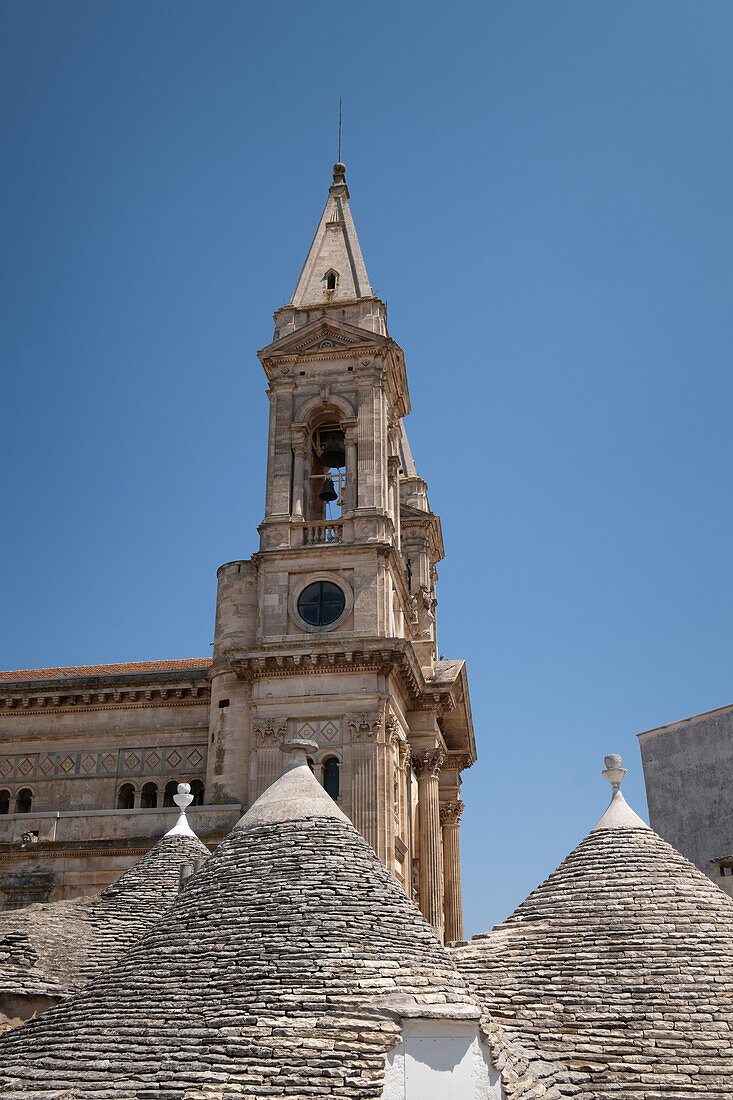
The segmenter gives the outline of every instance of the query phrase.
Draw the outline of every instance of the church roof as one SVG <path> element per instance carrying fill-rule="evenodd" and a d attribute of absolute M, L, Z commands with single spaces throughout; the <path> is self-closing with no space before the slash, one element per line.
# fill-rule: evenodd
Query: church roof
<path fill-rule="evenodd" d="M 119 675 L 207 668 L 212 665 L 212 657 L 156 661 L 119 663 L 88 666 L 72 666 L 26 670 L 12 670 L 0 671 L 0 682 L 14 682 L 108 675 Z"/>
<path fill-rule="evenodd" d="M 345 166 L 339 163 L 334 166 L 333 181 L 325 207 L 290 303 L 293 307 L 300 307 L 373 297 L 349 205 L 349 192 L 345 180 Z M 329 289 L 328 275 L 332 276 L 333 289 Z"/>
<path fill-rule="evenodd" d="M 208 858 L 208 849 L 193 835 L 167 834 L 117 880 L 98 894 L 54 902 L 38 904 L 0 914 L 0 999 L 36 996 L 60 998 L 80 988 L 98 971 L 108 966 L 156 923 L 170 907 L 178 894 L 180 869 L 183 864 Z"/>
<path fill-rule="evenodd" d="M 94 979 L 79 995 L 2 1037 L 0 1044 L 0 1089 L 4 1099 L 52 1096 L 69 1089 L 77 1100 L 108 1096 L 110 1085 L 126 1100 L 154 1096 L 171 1100 L 212 1088 L 211 1095 L 382 1097 L 386 1053 L 396 1042 L 400 1027 L 384 1003 L 401 996 L 427 1005 L 470 1000 L 448 951 L 372 850 L 328 797 L 310 772 L 301 745 L 297 762 L 258 800 L 188 885 L 166 917 L 113 968 Z"/>
<path fill-rule="evenodd" d="M 484 1006 L 486 1030 L 493 1033 L 496 1048 L 520 1053 L 504 1070 L 508 1100 L 533 1094 L 522 1091 L 522 1074 L 532 1074 L 554 1093 L 597 1100 L 707 1097 L 720 1100 L 731 1095 L 733 1056 L 730 1027 L 733 1020 L 733 901 L 643 822 L 618 796 L 620 757 L 607 757 L 607 777 L 616 777 L 611 809 L 554 873 L 518 907 L 504 923 L 454 950 L 457 965 Z"/>

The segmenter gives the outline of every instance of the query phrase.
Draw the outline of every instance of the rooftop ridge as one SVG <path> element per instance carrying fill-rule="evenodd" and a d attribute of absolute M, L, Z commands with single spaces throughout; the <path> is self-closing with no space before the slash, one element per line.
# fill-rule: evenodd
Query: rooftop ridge
<path fill-rule="evenodd" d="M 172 671 L 181 669 L 210 667 L 212 663 L 211 657 L 166 660 L 114 663 L 95 665 L 73 666 L 65 666 L 19 670 L 0 670 L 0 682 L 11 682 L 27 680 L 38 680 L 102 674 L 119 674 L 139 672 Z"/>

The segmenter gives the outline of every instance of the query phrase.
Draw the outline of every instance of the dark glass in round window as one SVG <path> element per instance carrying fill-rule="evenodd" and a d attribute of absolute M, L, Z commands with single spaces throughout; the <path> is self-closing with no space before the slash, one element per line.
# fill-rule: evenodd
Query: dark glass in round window
<path fill-rule="evenodd" d="M 305 622 L 313 626 L 326 626 L 336 621 L 342 613 L 345 607 L 345 596 L 340 586 L 328 581 L 317 581 L 307 586 L 300 594 L 297 604 L 298 613 Z"/>

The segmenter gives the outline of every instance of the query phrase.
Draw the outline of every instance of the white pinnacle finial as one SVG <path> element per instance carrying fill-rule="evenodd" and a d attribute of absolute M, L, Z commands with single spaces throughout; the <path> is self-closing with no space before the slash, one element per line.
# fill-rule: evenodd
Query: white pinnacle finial
<path fill-rule="evenodd" d="M 188 822 L 186 814 L 186 808 L 190 806 L 194 799 L 193 795 L 190 793 L 191 789 L 190 784 L 186 783 L 179 783 L 177 789 L 177 794 L 173 796 L 173 800 L 180 810 L 180 814 L 174 827 L 165 834 L 167 836 L 196 836 Z"/>
<path fill-rule="evenodd" d="M 622 767 L 622 757 L 618 754 L 610 754 L 604 758 L 605 768 L 602 774 L 612 786 L 614 791 L 619 790 L 621 783 L 627 774 L 627 770 Z"/>
<path fill-rule="evenodd" d="M 622 767 L 622 757 L 618 754 L 609 754 L 604 758 L 605 768 L 602 774 L 611 785 L 613 791 L 610 805 L 592 831 L 607 829 L 632 828 L 641 828 L 648 829 L 649 827 L 629 806 L 620 790 L 620 785 L 628 771 Z"/>

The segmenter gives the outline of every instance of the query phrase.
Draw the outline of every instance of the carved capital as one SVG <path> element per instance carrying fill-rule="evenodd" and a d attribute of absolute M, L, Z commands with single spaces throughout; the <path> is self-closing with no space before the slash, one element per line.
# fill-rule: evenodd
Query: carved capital
<path fill-rule="evenodd" d="M 260 747 L 277 747 L 285 737 L 287 732 L 287 718 L 263 718 L 254 720 L 252 728 L 256 743 Z"/>
<path fill-rule="evenodd" d="M 383 726 L 384 717 L 382 712 L 368 712 L 354 715 L 347 718 L 352 742 L 376 741 Z"/>
<path fill-rule="evenodd" d="M 412 754 L 411 761 L 412 767 L 419 778 L 438 778 L 445 756 L 441 749 L 435 749 L 426 749 Z"/>
<path fill-rule="evenodd" d="M 441 802 L 439 806 L 440 818 L 441 825 L 446 826 L 458 826 L 464 809 L 464 803 L 460 799 Z"/>

